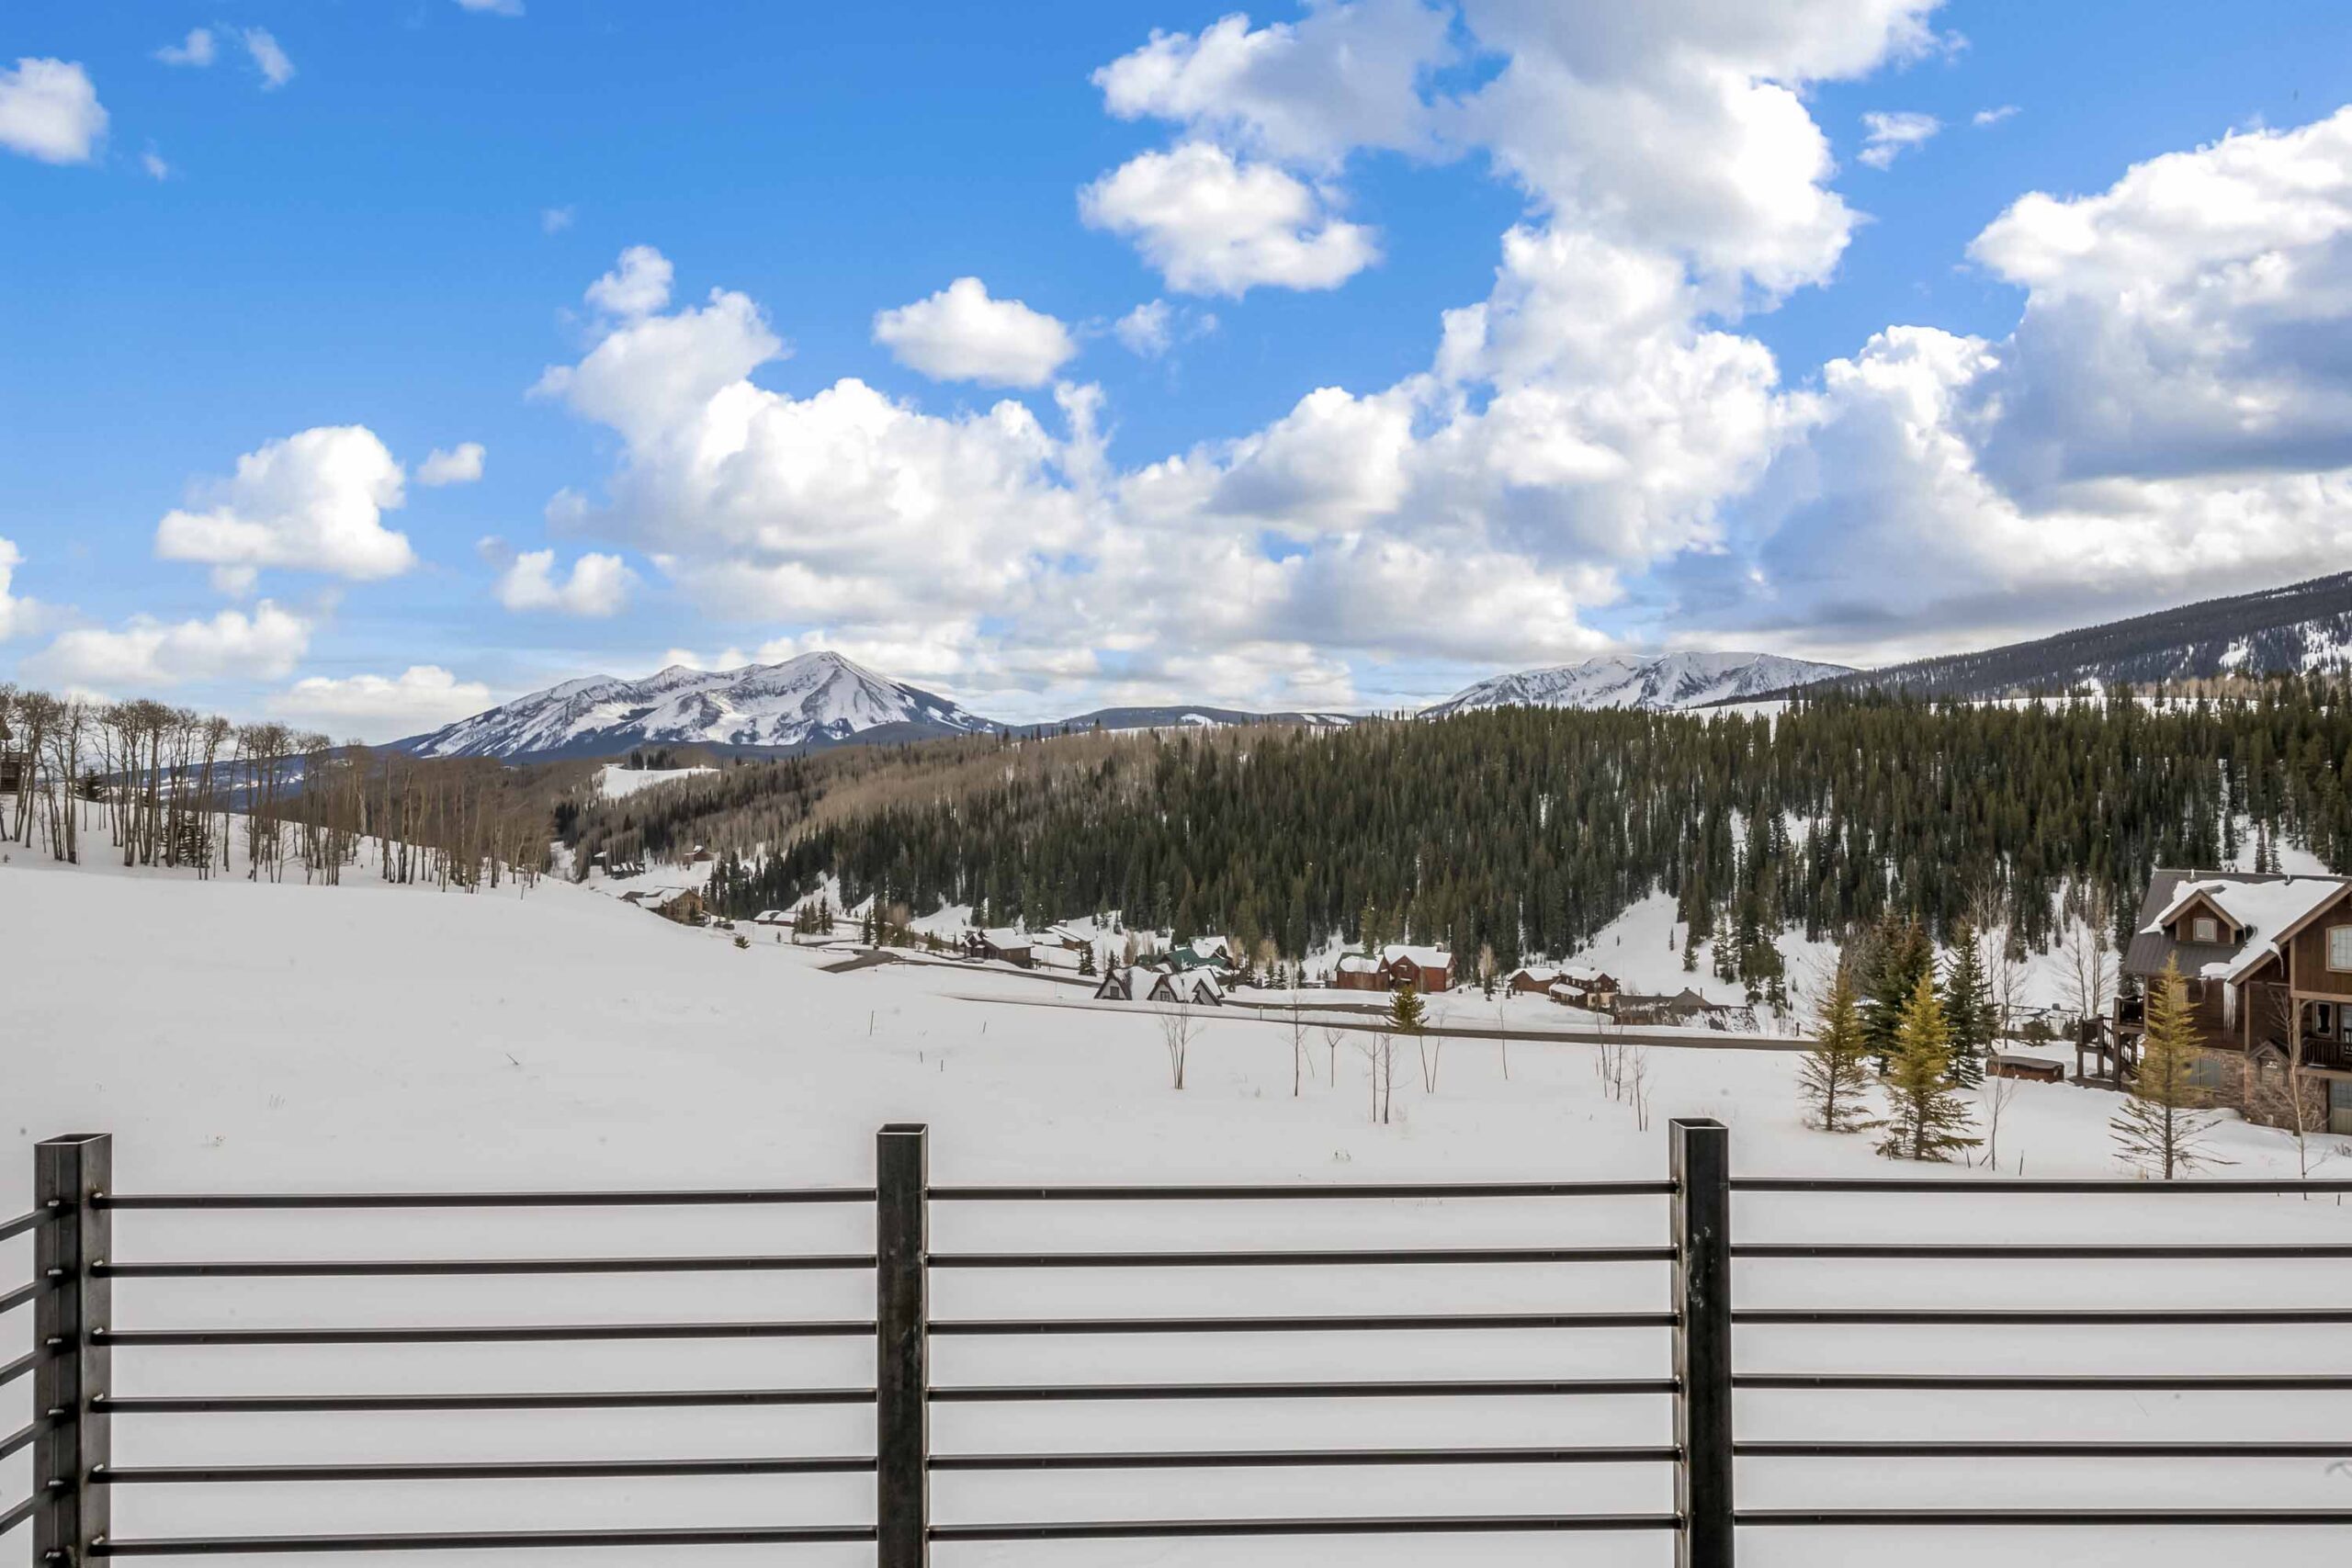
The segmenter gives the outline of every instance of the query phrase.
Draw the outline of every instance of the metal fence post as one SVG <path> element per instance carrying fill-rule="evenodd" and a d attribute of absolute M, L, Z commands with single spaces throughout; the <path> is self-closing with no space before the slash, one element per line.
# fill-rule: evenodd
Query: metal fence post
<path fill-rule="evenodd" d="M 1734 1558 L 1733 1444 L 1729 1160 L 1727 1128 L 1712 1119 L 1677 1119 L 1670 1125 L 1670 1173 L 1675 1182 L 1673 1296 L 1679 1323 L 1675 1334 L 1676 1438 L 1680 1454 L 1676 1472 L 1676 1505 L 1681 1517 L 1677 1568 L 1732 1568 Z"/>
<path fill-rule="evenodd" d="M 927 1303 L 927 1128 L 922 1124 L 888 1124 L 878 1132 L 876 1172 L 877 1350 L 876 1417 L 878 1568 L 926 1568 L 929 1559 Z"/>
<path fill-rule="evenodd" d="M 91 1560 L 91 1546 L 108 1533 L 107 1488 L 91 1484 L 92 1473 L 108 1461 L 107 1419 L 91 1412 L 88 1403 L 109 1389 L 109 1351 L 91 1335 L 109 1324 L 109 1284 L 91 1274 L 91 1267 L 110 1258 L 109 1218 L 89 1200 L 111 1189 L 111 1138 L 106 1134 L 76 1134 L 43 1141 L 35 1149 L 35 1198 L 49 1222 L 35 1228 L 35 1348 L 47 1354 L 34 1370 L 34 1419 L 40 1424 L 33 1450 L 37 1509 L 33 1517 L 34 1562 L 79 1568 Z"/>

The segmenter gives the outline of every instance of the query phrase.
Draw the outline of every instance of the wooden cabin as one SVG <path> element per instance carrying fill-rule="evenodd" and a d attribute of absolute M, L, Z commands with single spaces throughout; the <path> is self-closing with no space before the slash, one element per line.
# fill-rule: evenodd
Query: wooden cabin
<path fill-rule="evenodd" d="M 1035 967 L 1034 939 L 1024 933 L 1009 929 L 970 931 L 966 939 L 966 955 L 975 958 L 1005 963 L 1023 968 Z"/>
<path fill-rule="evenodd" d="M 2199 1075 L 2217 1103 L 2240 1109 L 2249 1119 L 2289 1127 L 2297 1123 L 2296 1086 L 2300 1080 L 2303 1129 L 2352 1133 L 2352 876 L 2166 870 L 2153 876 L 2120 968 L 2136 994 L 2118 998 L 2103 1030 L 2086 1031 L 2077 1044 L 2077 1080 L 2128 1079 L 2145 1030 L 2145 995 L 2171 964 L 2182 977 L 2203 1054 Z M 2100 1073 L 2086 1074 L 2084 1053 L 2096 1054 Z"/>
<path fill-rule="evenodd" d="M 1512 994 L 1549 995 L 1561 977 L 1555 973 L 1536 971 L 1524 966 L 1513 971 L 1506 979 L 1506 989 Z"/>
<path fill-rule="evenodd" d="M 1333 983 L 1338 988 L 1383 991 L 1411 987 L 1425 994 L 1449 990 L 1453 984 L 1452 956 L 1444 949 L 1390 943 L 1377 957 L 1362 953 L 1344 953 L 1334 965 Z"/>
<path fill-rule="evenodd" d="M 1133 1001 L 1148 996 L 1153 981 L 1158 977 L 1155 972 L 1140 966 L 1114 966 L 1106 969 L 1093 993 L 1096 999 Z"/>

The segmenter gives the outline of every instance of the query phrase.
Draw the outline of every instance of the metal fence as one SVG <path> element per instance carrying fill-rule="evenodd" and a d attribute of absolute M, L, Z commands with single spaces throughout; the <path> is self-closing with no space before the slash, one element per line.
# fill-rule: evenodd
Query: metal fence
<path fill-rule="evenodd" d="M 64 1136 L 37 1146 L 35 1212 L 0 1225 L 0 1238 L 34 1237 L 34 1278 L 0 1294 L 0 1316 L 31 1308 L 32 1348 L 0 1367 L 0 1384 L 31 1379 L 33 1420 L 0 1439 L 0 1458 L 32 1451 L 34 1495 L 0 1511 L 0 1537 L 28 1526 L 32 1562 L 74 1565 L 108 1556 L 872 1542 L 881 1568 L 917 1568 L 936 1542 L 1587 1531 L 1669 1534 L 1685 1568 L 1730 1568 L 1738 1530 L 1770 1527 L 2352 1526 L 2352 1509 L 1738 1508 L 1734 1469 L 1740 1459 L 2352 1459 L 2352 1442 L 1739 1441 L 1733 1419 L 1738 1391 L 2352 1391 L 2352 1374 L 1927 1375 L 1736 1370 L 1732 1333 L 1738 1325 L 2247 1326 L 2352 1323 L 2352 1306 L 2267 1309 L 1758 1309 L 1734 1303 L 1732 1269 L 1737 1259 L 2005 1259 L 2352 1258 L 2351 1244 L 2068 1245 L 1783 1243 L 1734 1238 L 1736 1193 L 1846 1193 L 1879 1196 L 2347 1192 L 2352 1180 L 2066 1181 L 1733 1178 L 1726 1129 L 1709 1120 L 1673 1122 L 1668 1180 L 1521 1183 L 964 1187 L 932 1184 L 922 1126 L 882 1128 L 873 1187 L 741 1190 L 133 1195 L 113 1191 L 107 1135 Z M 107 1505 L 117 1487 L 253 1483 L 459 1482 L 846 1473 L 876 1477 L 874 1523 L 422 1533 L 116 1538 Z M 629 1409 L 871 1405 L 872 1454 L 515 1462 L 114 1466 L 108 1446 L 113 1422 L 155 1415 Z M 876 1217 L 871 1254 L 141 1263 L 114 1258 L 109 1220 L 119 1211 L 694 1208 L 860 1204 Z M 125 1330 L 112 1327 L 115 1280 L 748 1272 L 869 1273 L 876 1283 L 872 1320 Z M 116 1395 L 114 1351 L 201 1346 L 330 1346 L 778 1338 L 868 1338 L 877 1349 L 873 1386 L 488 1393 Z M 930 1477 L 951 1472 L 1515 1465 L 1671 1466 L 1676 1483 L 1671 1511 L 960 1523 L 932 1518 Z M 929 1412 L 940 1404 L 1191 1400 L 1259 1401 L 1605 1396 L 1671 1401 L 1674 1440 L 1665 1445 L 935 1453 Z M 930 1340 L 941 1337 L 1441 1332 L 1639 1328 L 1672 1337 L 1670 1376 L 1641 1379 L 939 1385 L 929 1375 Z M 940 1252 L 929 1244 L 933 1205 L 1550 1199 L 1602 1201 L 1636 1196 L 1669 1199 L 1668 1229 L 1654 1246 L 1272 1250 Z M 1517 1264 L 1668 1266 L 1668 1311 L 1256 1316 L 938 1319 L 927 1301 L 933 1270 L 1333 1269 Z"/>

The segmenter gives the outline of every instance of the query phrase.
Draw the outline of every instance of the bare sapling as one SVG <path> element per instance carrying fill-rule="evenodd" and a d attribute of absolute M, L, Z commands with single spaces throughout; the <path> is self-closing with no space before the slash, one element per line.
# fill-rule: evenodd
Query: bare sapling
<path fill-rule="evenodd" d="M 1159 1025 L 1170 1073 L 1171 1087 L 1180 1091 L 1184 1089 L 1190 1044 L 1197 1024 L 1188 1006 L 1179 1004 L 1159 1013 Z"/>
<path fill-rule="evenodd" d="M 1996 1070 L 1988 1074 L 1980 1088 L 1979 1097 L 1984 1117 L 1985 1158 L 1987 1166 L 1997 1174 L 1999 1168 L 1999 1135 L 2004 1113 L 2017 1089 L 2018 1080 Z"/>
<path fill-rule="evenodd" d="M 1294 988 L 1290 995 L 1288 1013 L 1289 1031 L 1293 1055 L 1294 1084 L 1294 1098 L 1299 1097 L 1307 1066 L 1306 1025 L 1297 991 Z"/>
<path fill-rule="evenodd" d="M 1387 1028 L 1382 1028 L 1373 1032 L 1358 1049 L 1366 1060 L 1371 1089 L 1371 1117 L 1374 1124 L 1390 1124 L 1393 1113 L 1393 1101 L 1398 1048 L 1396 1038 Z"/>

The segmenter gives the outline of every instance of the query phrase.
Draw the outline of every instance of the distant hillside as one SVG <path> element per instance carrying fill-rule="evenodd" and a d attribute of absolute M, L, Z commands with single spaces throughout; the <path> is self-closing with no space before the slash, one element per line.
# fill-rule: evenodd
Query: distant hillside
<path fill-rule="evenodd" d="M 1572 664 L 1491 677 L 1424 711 L 1427 717 L 1506 706 L 1669 711 L 1740 700 L 1851 673 L 1846 667 L 1751 652 L 1683 652 L 1653 657 L 1603 656 Z"/>
<path fill-rule="evenodd" d="M 1296 724 L 1315 728 L 1342 728 L 1356 722 L 1354 716 L 1335 713 L 1290 711 L 1265 713 L 1199 705 L 1111 707 L 1095 710 L 1043 728 L 1049 730 L 1101 728 L 1111 731 L 1123 731 L 1268 723 Z"/>
<path fill-rule="evenodd" d="M 1975 697 L 2061 691 L 2122 682 L 2135 684 L 2228 675 L 2309 671 L 2340 666 L 2352 652 L 2352 571 L 2267 591 L 2208 601 L 1983 651 L 1918 660 L 1821 682 L 1833 687 L 1898 687 L 1928 694 Z"/>

